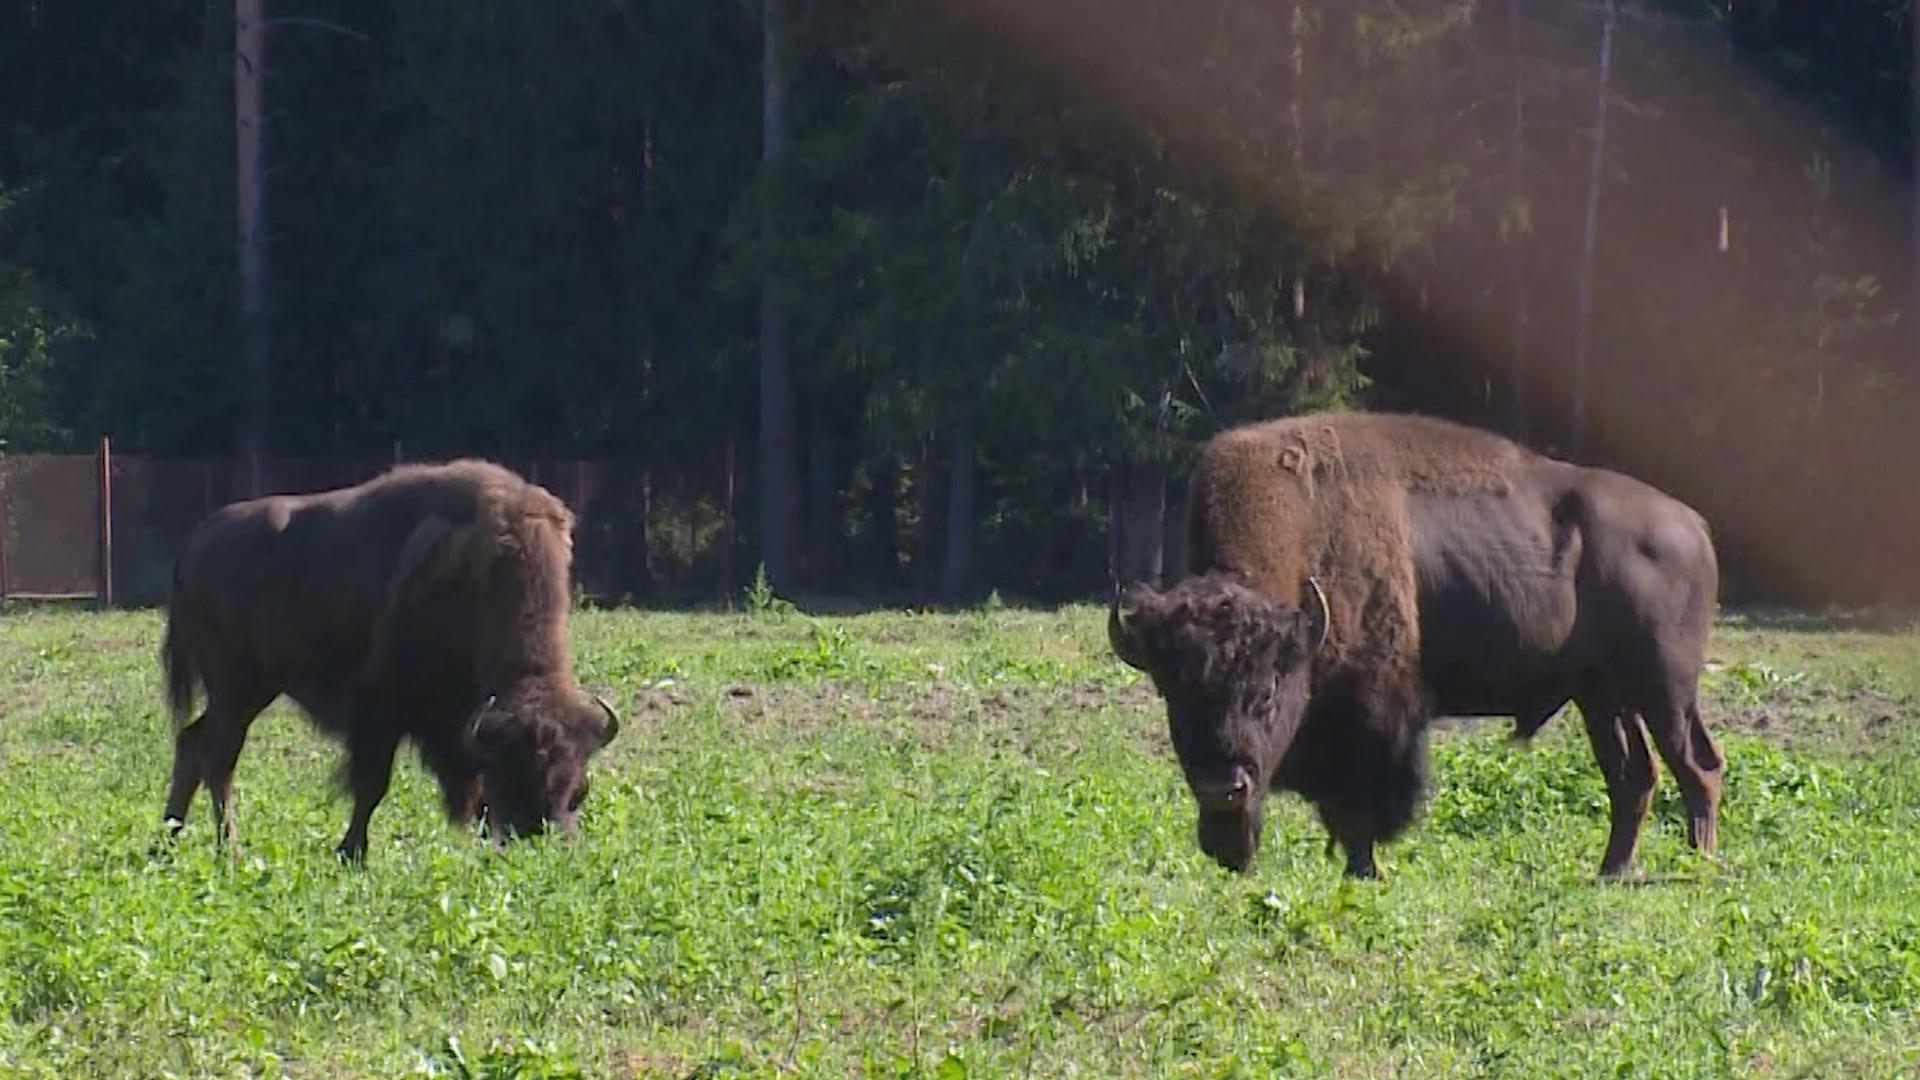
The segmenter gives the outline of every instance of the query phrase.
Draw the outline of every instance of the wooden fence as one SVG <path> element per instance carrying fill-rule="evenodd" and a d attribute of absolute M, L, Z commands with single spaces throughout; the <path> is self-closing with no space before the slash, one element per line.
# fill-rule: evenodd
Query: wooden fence
<path fill-rule="evenodd" d="M 157 604 L 167 597 L 174 558 L 191 529 L 215 509 L 244 496 L 253 484 L 234 458 L 164 458 L 117 454 L 104 437 L 93 454 L 19 454 L 0 456 L 0 599 L 92 601 L 102 606 Z M 732 458 L 709 469 L 666 475 L 631 463 L 598 460 L 508 459 L 501 461 L 566 501 L 576 514 L 576 580 L 586 594 L 601 597 L 698 598 L 733 593 L 738 531 L 734 523 Z M 300 493 L 358 483 L 389 467 L 394 460 L 275 457 L 260 462 L 260 489 L 272 493 Z"/>

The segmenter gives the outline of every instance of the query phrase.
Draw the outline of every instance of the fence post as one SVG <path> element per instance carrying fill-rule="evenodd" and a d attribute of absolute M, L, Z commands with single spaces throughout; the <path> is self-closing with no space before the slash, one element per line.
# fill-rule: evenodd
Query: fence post
<path fill-rule="evenodd" d="M 103 433 L 100 439 L 97 453 L 99 498 L 99 603 L 104 608 L 111 608 L 113 600 L 112 510 L 111 450 L 109 437 Z"/>
<path fill-rule="evenodd" d="M 4 455 L 0 455 L 0 601 L 4 601 L 8 595 L 6 547 L 7 515 L 7 494 L 6 471 Z"/>

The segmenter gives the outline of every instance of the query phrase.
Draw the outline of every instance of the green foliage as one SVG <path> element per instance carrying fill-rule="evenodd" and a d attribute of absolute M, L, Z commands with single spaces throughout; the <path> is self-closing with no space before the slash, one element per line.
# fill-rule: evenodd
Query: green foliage
<path fill-rule="evenodd" d="M 768 577 L 765 564 L 757 564 L 754 580 L 743 590 L 747 611 L 756 616 L 770 618 L 780 618 L 792 614 L 797 610 L 792 602 L 777 595 Z"/>
<path fill-rule="evenodd" d="M 482 453 L 601 457 L 709 488 L 727 446 L 752 461 L 759 299 L 784 307 L 812 458 L 822 451 L 827 548 L 892 512 L 899 537 L 874 526 L 871 550 L 819 553 L 881 589 L 937 563 L 946 454 L 975 450 L 981 583 L 1056 594 L 1098 581 L 1110 492 L 1134 474 L 1178 476 L 1201 440 L 1231 423 L 1305 409 L 1383 404 L 1492 421 L 1508 370 L 1499 356 L 1518 326 L 1538 443 L 1556 442 L 1582 186 L 1592 14 L 1538 1 L 1016 5 L 1028 19 L 980 19 L 981 4 L 794 4 L 792 145 L 778 164 L 760 161 L 761 4 L 328 0 L 315 15 L 275 25 L 270 67 L 271 449 L 292 456 Z M 1876 243 L 1903 211 L 1883 164 L 1909 155 L 1910 4 L 1665 0 L 1627 6 L 1596 276 L 1593 414 L 1624 434 L 1608 456 L 1698 504 L 1728 537 L 1808 553 L 1844 549 L 1856 522 L 1904 519 L 1831 477 L 1863 475 L 1903 438 L 1914 404 L 1906 242 Z M 67 449 L 105 430 L 129 453 L 226 453 L 239 418 L 230 6 L 174 0 L 15 5 L 0 16 L 0 433 L 11 450 Z M 1822 561 L 1822 587 L 1871 593 L 1903 565 L 1873 552 Z M 904 505 L 849 508 L 882 475 Z M 1719 211 L 1731 214 L 1729 251 L 1706 240 Z M 687 541 L 710 557 L 715 528 Z"/>
<path fill-rule="evenodd" d="M 1763 661 L 1742 661 L 1727 667 L 1717 674 L 1740 698 L 1757 701 L 1787 690 L 1806 681 L 1802 673 L 1782 673 Z M 1709 684 L 1716 676 L 1709 674 Z"/>
<path fill-rule="evenodd" d="M 466 1052 L 456 1036 L 448 1036 L 443 1053 L 424 1062 L 408 1075 L 412 1077 L 457 1080 L 585 1080 L 586 1073 L 566 1061 L 564 1056 L 531 1039 L 513 1045 L 492 1047 L 476 1059 Z"/>
<path fill-rule="evenodd" d="M 54 319 L 30 297 L 30 283 L 17 278 L 11 287 L 0 282 L 0 451 L 13 444 L 35 447 L 55 447 L 71 442 L 72 434 L 58 423 L 59 411 L 51 404 L 60 346 L 85 335 L 80 328 Z"/>
<path fill-rule="evenodd" d="M 440 822 L 430 780 L 404 759 L 363 872 L 339 867 L 328 852 L 346 808 L 324 794 L 336 751 L 279 708 L 256 726 L 235 784 L 242 852 L 216 855 L 202 804 L 170 855 L 150 857 L 167 765 L 166 727 L 151 665 L 160 622 L 151 614 L 0 613 L 0 779 L 10 812 L 0 830 L 0 1070 L 9 1075 L 809 1076 L 1196 1075 L 1593 1076 L 1912 1075 L 1920 1036 L 1920 864 L 1908 839 L 1920 821 L 1920 742 L 1903 726 L 1863 755 L 1810 713 L 1787 717 L 1816 741 L 1792 748 L 1741 731 L 1734 677 L 1710 688 L 1730 759 L 1718 866 L 1688 852 L 1672 783 L 1662 781 L 1634 885 L 1602 887 L 1591 879 L 1606 827 L 1605 792 L 1577 723 L 1565 717 L 1519 751 L 1493 723 L 1437 736 L 1431 803 L 1407 838 L 1385 850 L 1383 883 L 1344 882 L 1311 813 L 1291 798 L 1274 802 L 1260 859 L 1244 878 L 1217 870 L 1194 848 L 1191 811 L 1151 689 L 1107 653 L 1099 608 L 799 619 L 588 611 L 575 619 L 581 677 L 641 706 L 598 768 L 579 836 L 494 850 Z M 1795 686 L 1809 693 L 1911 693 L 1917 655 L 1897 636 L 1751 630 L 1734 624 L 1715 639 L 1728 671 L 1782 671 L 1780 656 L 1825 647 Z"/>

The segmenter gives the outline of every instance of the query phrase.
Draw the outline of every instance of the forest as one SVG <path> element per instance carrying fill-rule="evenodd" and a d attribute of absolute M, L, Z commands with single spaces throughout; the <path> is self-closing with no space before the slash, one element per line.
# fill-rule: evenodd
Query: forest
<path fill-rule="evenodd" d="M 1408 409 L 1480 423 L 1554 455 L 1629 471 L 1692 503 L 1712 521 L 1730 596 L 1747 601 L 1863 604 L 1920 602 L 1919 367 L 1913 8 L 1890 0 L 1185 0 L 715 0 L 235 0 L 0 1 L 0 454 L 81 451 L 109 433 L 122 452 L 163 457 L 524 455 L 604 461 L 615 471 L 585 542 L 624 550 L 618 593 L 642 599 L 761 565 L 777 591 L 947 598 L 1079 596 L 1177 569 L 1184 474 L 1200 442 L 1233 423 L 1320 408 Z"/>

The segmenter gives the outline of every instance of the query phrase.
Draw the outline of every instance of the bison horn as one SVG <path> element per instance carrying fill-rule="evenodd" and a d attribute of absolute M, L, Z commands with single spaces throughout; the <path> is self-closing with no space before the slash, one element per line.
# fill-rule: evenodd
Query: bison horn
<path fill-rule="evenodd" d="M 619 730 L 619 722 L 615 711 L 604 698 L 595 693 L 593 700 L 606 715 L 606 723 L 602 734 L 601 743 L 603 747 L 612 742 Z"/>
<path fill-rule="evenodd" d="M 1128 665 L 1141 670 L 1146 670 L 1145 659 L 1137 639 L 1137 627 L 1133 621 L 1136 617 L 1135 612 L 1123 606 L 1120 592 L 1116 591 L 1111 604 L 1108 625 L 1108 634 L 1111 647 L 1117 656 Z"/>
<path fill-rule="evenodd" d="M 492 708 L 497 700 L 497 695 L 490 695 L 473 714 L 464 731 L 464 741 L 470 749 L 475 746 L 482 722 L 486 715 Z"/>
<path fill-rule="evenodd" d="M 1317 610 L 1308 612 L 1309 625 L 1313 633 L 1312 651 L 1317 652 L 1325 643 L 1329 635 L 1331 619 L 1330 606 L 1326 594 L 1316 579 L 1308 576 L 1307 584 L 1315 602 Z"/>

